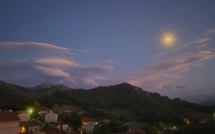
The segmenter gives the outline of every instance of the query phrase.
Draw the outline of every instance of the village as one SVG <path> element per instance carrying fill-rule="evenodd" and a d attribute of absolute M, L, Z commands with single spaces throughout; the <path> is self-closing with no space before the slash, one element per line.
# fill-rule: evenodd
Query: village
<path fill-rule="evenodd" d="M 64 118 L 63 119 L 62 115 L 71 115 L 72 111 L 68 110 L 62 111 L 55 112 L 57 111 L 46 110 L 38 111 L 35 115 L 35 111 L 32 111 L 34 110 L 30 108 L 26 111 L 15 111 L 17 112 L 10 110 L 0 110 L 0 134 L 95 134 L 101 134 L 105 132 L 101 131 L 96 131 L 95 129 L 101 126 L 101 124 L 107 124 L 111 122 L 111 120 L 105 119 L 97 121 L 94 120 L 84 116 L 84 112 L 78 112 L 74 114 L 75 116 L 69 116 L 74 119 L 73 120 L 70 124 L 67 120 L 72 121 L 68 119 L 68 117 Z M 124 131 L 115 133 L 107 133 L 110 134 L 146 134 L 146 132 L 141 128 L 137 128 L 133 129 L 126 126 L 130 122 L 126 123 L 125 124 Z M 172 132 L 177 129 L 177 126 L 170 124 L 161 124 L 162 126 L 162 131 L 158 131 L 155 133 L 160 134 L 164 134 Z M 184 119 L 184 124 L 189 126 L 192 122 L 187 119 Z M 205 124 L 207 123 L 207 119 L 203 119 L 198 122 L 198 124 Z M 213 116 L 215 117 L 215 113 Z M 81 118 L 76 118 L 79 117 Z M 76 124 L 75 126 L 73 125 Z"/>
<path fill-rule="evenodd" d="M 63 114 L 61 113 L 68 114 L 72 112 L 68 110 L 62 111 L 60 111 L 60 113 L 48 110 L 38 111 L 36 115 L 36 119 L 35 117 L 31 117 L 33 113 L 33 109 L 29 109 L 28 111 L 17 111 L 17 112 L 10 110 L 1 110 L 0 113 L 0 134 L 92 134 L 96 125 L 99 125 L 99 121 L 95 121 L 83 116 L 84 112 L 77 112 L 77 115 L 80 115 L 81 119 L 81 123 L 79 128 L 74 129 L 71 125 L 72 124 L 64 124 L 62 120 L 62 119 L 59 118 L 59 114 Z M 125 132 L 119 133 L 113 133 L 116 134 L 145 134 L 145 132 L 141 129 L 130 129 Z M 108 123 L 112 120 L 102 120 L 103 123 Z"/>

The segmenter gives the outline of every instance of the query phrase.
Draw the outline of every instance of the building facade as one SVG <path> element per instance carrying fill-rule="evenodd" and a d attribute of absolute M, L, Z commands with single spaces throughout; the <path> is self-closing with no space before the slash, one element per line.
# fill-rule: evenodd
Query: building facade
<path fill-rule="evenodd" d="M 14 112 L 0 112 L 0 134 L 17 134 L 19 133 L 19 129 L 20 121 L 17 114 Z"/>

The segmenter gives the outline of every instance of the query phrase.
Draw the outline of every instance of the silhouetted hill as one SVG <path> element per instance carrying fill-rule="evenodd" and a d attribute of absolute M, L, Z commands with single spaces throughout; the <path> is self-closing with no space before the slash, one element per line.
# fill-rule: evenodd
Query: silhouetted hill
<path fill-rule="evenodd" d="M 26 102 L 32 102 L 31 104 L 35 104 L 36 101 L 38 106 L 45 106 L 49 108 L 52 108 L 54 104 L 63 105 L 69 105 L 81 108 L 85 111 L 89 111 L 94 114 L 95 117 L 99 114 L 94 111 L 99 109 L 103 111 L 110 112 L 114 109 L 128 110 L 133 112 L 139 121 L 150 122 L 162 121 L 163 122 L 183 122 L 183 118 L 202 119 L 211 116 L 212 109 L 209 107 L 199 105 L 180 100 L 179 98 L 175 99 L 171 99 L 166 96 L 162 96 L 157 93 L 153 93 L 145 91 L 138 87 L 125 83 L 109 86 L 102 86 L 87 90 L 83 89 L 78 89 L 68 90 L 71 89 L 63 85 L 55 85 L 45 84 L 38 86 L 34 88 L 27 88 L 14 85 L 3 82 L 0 82 L 0 108 L 4 106 L 9 106 L 12 104 L 17 106 L 17 104 L 22 105 L 26 104 Z"/>
<path fill-rule="evenodd" d="M 66 86 L 61 84 L 55 85 L 53 85 L 48 83 L 45 83 L 41 84 L 37 86 L 32 88 L 33 92 L 37 94 L 37 96 L 41 96 L 40 97 L 44 95 L 51 94 L 58 90 L 62 91 L 63 90 L 70 90 L 70 88 L 66 87 Z"/>
<path fill-rule="evenodd" d="M 103 87 L 102 86 L 94 88 L 89 90 L 79 89 L 77 90 L 57 91 L 53 94 L 40 98 L 40 103 L 49 104 L 53 104 L 53 103 L 62 105 L 63 104 L 71 105 L 84 108 L 84 110 L 101 109 L 108 111 L 110 111 L 115 108 L 130 110 L 134 112 L 138 118 L 138 121 L 143 121 L 152 122 L 156 121 L 171 122 L 182 122 L 184 118 L 201 119 L 206 117 L 211 116 L 209 107 L 201 106 L 193 103 L 189 103 L 185 101 L 181 101 L 180 99 L 174 99 L 172 100 L 166 96 L 162 96 L 157 93 L 152 93 L 144 91 L 140 88 L 126 83 L 116 85 Z"/>
<path fill-rule="evenodd" d="M 40 90 L 38 89 L 50 88 L 54 86 L 54 85 L 47 83 L 43 83 L 37 86 L 32 88 L 33 89 Z"/>
<path fill-rule="evenodd" d="M 23 105 L 31 103 L 31 102 L 40 97 L 48 94 L 52 94 L 57 90 L 69 90 L 69 88 L 63 85 L 53 85 L 45 83 L 46 84 L 42 84 L 33 88 L 28 88 L 20 86 L 13 84 L 8 83 L 3 81 L 0 81 L 0 109 L 1 107 L 5 108 L 9 107 L 9 109 L 12 105 L 18 107 L 16 106 L 21 107 L 18 105 Z"/>
<path fill-rule="evenodd" d="M 33 93 L 27 88 L 11 84 L 1 81 L 0 82 L 0 107 L 7 108 L 11 108 L 11 105 L 15 105 L 14 104 L 18 105 L 22 103 L 23 103 L 23 104 L 31 99 L 34 95 L 34 93 Z"/>

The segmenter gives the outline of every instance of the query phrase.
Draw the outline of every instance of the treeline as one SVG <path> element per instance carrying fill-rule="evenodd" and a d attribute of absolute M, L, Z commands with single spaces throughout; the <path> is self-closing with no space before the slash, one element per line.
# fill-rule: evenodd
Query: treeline
<path fill-rule="evenodd" d="M 126 83 L 107 87 L 99 87 L 89 90 L 79 89 L 73 90 L 59 91 L 55 91 L 55 93 L 50 95 L 44 96 L 38 99 L 39 103 L 46 106 L 50 108 L 54 106 L 54 104 L 63 105 L 71 105 L 82 108 L 86 110 L 100 109 L 104 111 L 110 111 L 114 108 L 128 109 L 133 111 L 138 117 L 138 121 L 151 122 L 160 122 L 158 121 L 167 122 L 182 123 L 185 117 L 192 118 L 192 113 L 187 112 L 187 109 L 191 109 L 195 112 L 202 112 L 206 114 L 212 112 L 212 109 L 208 107 L 202 106 L 177 99 L 172 100 L 165 96 L 161 96 L 157 93 L 152 93 L 141 90 L 143 89 L 138 88 Z"/>

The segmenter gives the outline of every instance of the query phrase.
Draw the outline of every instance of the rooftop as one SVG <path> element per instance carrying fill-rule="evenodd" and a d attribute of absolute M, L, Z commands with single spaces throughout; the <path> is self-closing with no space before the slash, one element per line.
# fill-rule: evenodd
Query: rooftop
<path fill-rule="evenodd" d="M 14 121 L 19 121 L 18 115 L 14 112 L 0 112 L 0 122 Z"/>

